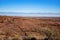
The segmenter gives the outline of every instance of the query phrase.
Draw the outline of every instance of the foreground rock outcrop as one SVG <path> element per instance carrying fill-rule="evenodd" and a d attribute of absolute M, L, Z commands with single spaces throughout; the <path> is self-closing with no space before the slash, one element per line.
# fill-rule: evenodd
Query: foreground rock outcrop
<path fill-rule="evenodd" d="M 40 17 L 42 18 L 36 17 L 21 17 L 7 16 L 0 16 L 0 39 L 3 39 L 4 40 L 4 38 L 8 40 L 10 39 L 11 40 L 13 38 L 17 40 L 20 39 L 18 40 L 23 40 L 27 39 L 28 40 L 32 40 L 34 38 L 38 40 L 41 39 L 39 40 L 43 39 L 44 40 L 44 39 L 55 40 L 60 40 L 60 18 L 44 18 Z"/>

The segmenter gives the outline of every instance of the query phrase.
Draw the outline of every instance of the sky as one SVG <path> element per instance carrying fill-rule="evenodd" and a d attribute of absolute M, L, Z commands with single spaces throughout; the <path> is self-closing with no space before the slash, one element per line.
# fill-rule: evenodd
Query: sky
<path fill-rule="evenodd" d="M 54 17 L 57 13 L 57 17 L 59 15 L 60 16 L 59 12 L 60 14 L 60 0 L 0 0 L 0 12 L 16 12 L 27 13 L 49 13 L 48 15 L 50 15 L 50 13 L 51 13 L 55 13 Z M 45 14 L 41 14 L 43 15 Z M 3 13 L 0 13 L 1 14 Z M 9 13 L 7 13 L 7 14 L 8 14 Z M 40 14 L 38 14 L 38 15 L 39 15 Z"/>

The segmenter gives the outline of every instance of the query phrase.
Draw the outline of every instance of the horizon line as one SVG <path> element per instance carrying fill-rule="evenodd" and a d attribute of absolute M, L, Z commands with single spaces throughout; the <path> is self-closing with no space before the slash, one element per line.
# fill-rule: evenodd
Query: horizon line
<path fill-rule="evenodd" d="M 60 12 L 0 12 L 1 13 L 60 13 Z"/>

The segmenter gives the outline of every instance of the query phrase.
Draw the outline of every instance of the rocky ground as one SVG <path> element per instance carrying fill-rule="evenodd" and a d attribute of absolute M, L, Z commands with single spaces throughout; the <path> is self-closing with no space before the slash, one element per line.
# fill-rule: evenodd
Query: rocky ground
<path fill-rule="evenodd" d="M 36 17 L 22 17 L 8 16 L 0 16 L 0 40 L 5 40 L 3 39 L 10 40 L 60 40 L 60 18 L 58 18 L 56 17 L 57 18 L 52 17 L 54 18 L 50 18 Z"/>

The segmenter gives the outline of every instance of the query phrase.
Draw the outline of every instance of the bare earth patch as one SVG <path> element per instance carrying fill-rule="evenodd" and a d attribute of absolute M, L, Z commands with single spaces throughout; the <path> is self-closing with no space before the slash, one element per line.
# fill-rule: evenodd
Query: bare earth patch
<path fill-rule="evenodd" d="M 60 18 L 56 17 L 55 19 L 54 17 L 50 18 L 36 17 L 22 17 L 8 16 L 0 16 L 0 39 L 5 39 L 10 40 L 8 39 L 13 40 L 26 40 L 24 39 L 29 40 L 40 40 L 38 39 L 43 40 L 60 40 Z"/>

